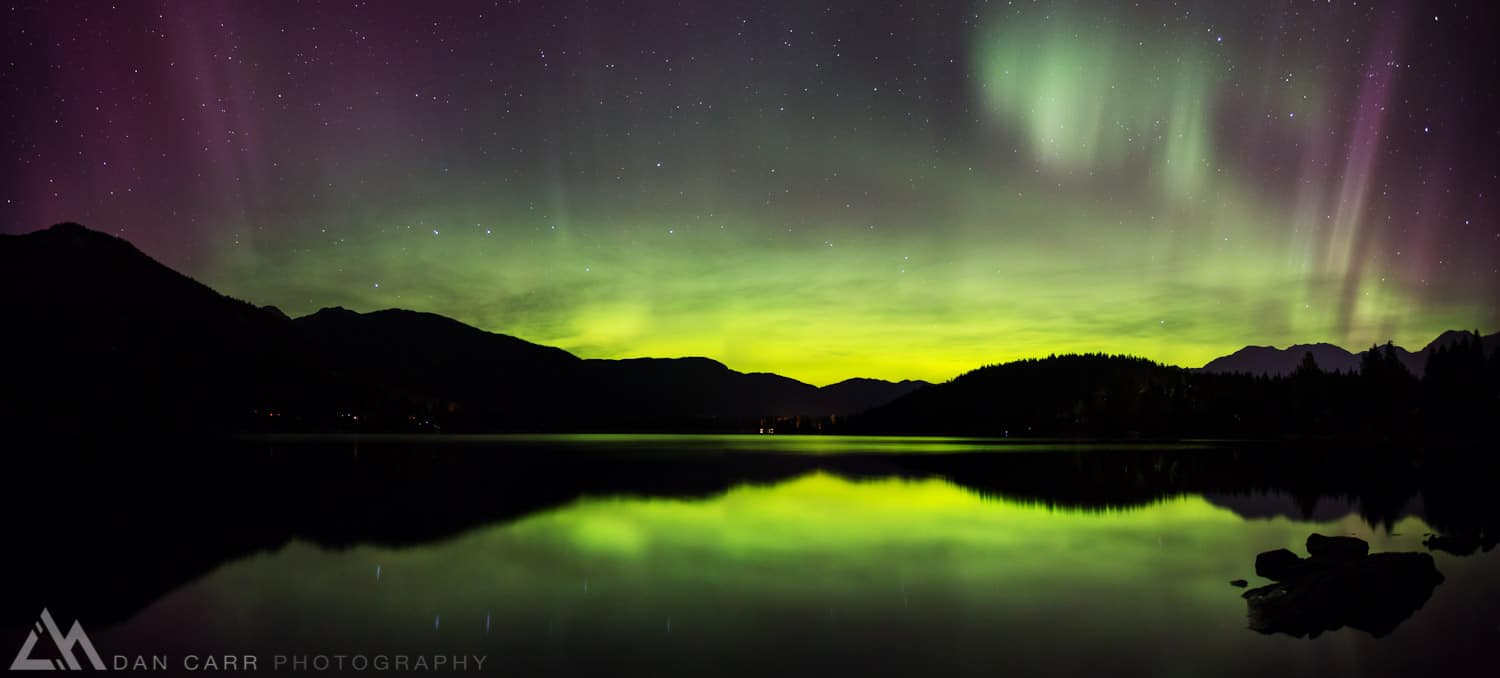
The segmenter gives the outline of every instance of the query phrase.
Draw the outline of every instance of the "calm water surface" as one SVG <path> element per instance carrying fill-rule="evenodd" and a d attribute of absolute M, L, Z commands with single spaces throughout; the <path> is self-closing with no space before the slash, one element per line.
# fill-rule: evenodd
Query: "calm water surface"
<path fill-rule="evenodd" d="M 1142 471 L 1168 486 L 1143 500 L 1078 501 L 1067 485 L 1105 472 L 1091 468 L 1099 455 L 1132 454 L 1130 446 L 1016 444 L 972 440 L 676 437 L 531 437 L 467 440 L 462 454 L 564 448 L 587 455 L 627 449 L 714 456 L 724 454 L 818 455 L 871 454 L 853 469 L 813 464 L 678 490 L 593 490 L 431 538 L 330 540 L 298 536 L 210 566 L 107 627 L 90 629 L 102 652 L 240 653 L 433 652 L 487 656 L 486 669 L 502 675 L 614 673 L 666 675 L 854 672 L 1011 675 L 1406 675 L 1484 667 L 1500 634 L 1500 555 L 1481 551 L 1467 557 L 1433 552 L 1444 579 L 1423 606 L 1382 639 L 1347 627 L 1311 639 L 1252 632 L 1236 578 L 1261 586 L 1253 565 L 1256 553 L 1285 546 L 1301 554 L 1309 533 L 1356 535 L 1380 551 L 1426 551 L 1422 496 L 1373 521 L 1359 498 L 1264 490 L 1176 492 L 1171 467 Z M 880 454 L 983 455 L 1050 454 L 1063 494 L 976 488 L 964 474 L 889 469 L 878 463 Z M 1165 463 L 1191 461 L 1201 446 L 1182 446 Z M 1096 482 L 1131 485 L 1130 470 Z M 350 456 L 370 453 L 345 439 Z M 380 502 L 378 491 L 350 501 Z"/>

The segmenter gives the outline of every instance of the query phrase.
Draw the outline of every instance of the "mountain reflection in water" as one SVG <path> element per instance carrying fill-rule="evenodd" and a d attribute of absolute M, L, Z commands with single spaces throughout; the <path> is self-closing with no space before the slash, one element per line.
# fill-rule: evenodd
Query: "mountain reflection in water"
<path fill-rule="evenodd" d="M 39 557 L 20 564 L 29 586 L 7 608 L 6 627 L 24 629 L 43 605 L 59 617 L 82 619 L 98 642 L 120 648 L 175 646 L 228 652 L 272 648 L 325 651 L 403 648 L 489 654 L 502 672 L 596 672 L 619 666 L 644 673 L 877 671 L 991 673 L 1002 668 L 1110 674 L 1312 672 L 1369 674 L 1471 666 L 1496 629 L 1495 505 L 1480 483 L 1495 477 L 1493 463 L 1471 454 L 1350 450 L 1047 446 L 1014 453 L 965 443 L 908 455 L 888 440 L 849 440 L 842 455 L 818 439 L 815 450 L 708 437 L 666 440 L 510 439 L 459 441 L 254 441 L 202 450 L 121 450 L 80 458 L 39 453 L 26 458 L 27 483 L 6 489 L 26 523 L 21 545 Z M 1445 580 L 1415 614 L 1381 639 L 1347 628 L 1310 640 L 1251 633 L 1235 578 L 1253 579 L 1257 552 L 1300 545 L 1311 531 L 1361 536 L 1377 551 L 1421 551 L 1428 532 L 1475 540 L 1474 556 L 1434 552 Z"/>

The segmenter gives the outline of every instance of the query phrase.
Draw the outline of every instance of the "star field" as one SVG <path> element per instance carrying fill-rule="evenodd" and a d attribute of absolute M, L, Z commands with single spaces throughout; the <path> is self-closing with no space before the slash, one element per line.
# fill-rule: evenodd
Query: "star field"
<path fill-rule="evenodd" d="M 819 384 L 855 376 L 944 379 L 977 365 L 1058 351 L 1107 350 L 1192 366 L 1245 345 L 1327 341 L 1355 347 L 1389 339 L 1417 348 L 1445 328 L 1495 330 L 1500 321 L 1500 117 L 1495 7 L 1483 2 L 1257 2 L 1253 3 L 929 2 L 297 2 L 24 2 L 3 7 L 0 230 L 19 233 L 70 220 L 124 236 L 155 257 L 226 293 L 300 314 L 331 306 L 427 310 L 590 357 L 708 355 L 744 371 L 773 371 Z"/>

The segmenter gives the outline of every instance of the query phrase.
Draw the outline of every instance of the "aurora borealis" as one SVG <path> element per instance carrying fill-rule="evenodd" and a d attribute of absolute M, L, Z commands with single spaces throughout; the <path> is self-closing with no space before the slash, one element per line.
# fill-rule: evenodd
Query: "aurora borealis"
<path fill-rule="evenodd" d="M 1263 3 L 832 2 L 408 3 L 27 2 L 5 8 L 0 230 L 13 234 L 72 220 L 126 237 L 150 255 L 228 294 L 300 314 L 325 306 L 425 310 L 590 357 L 708 355 L 742 371 L 773 371 L 819 385 L 855 376 L 941 380 L 984 363 L 1064 351 L 1127 352 L 1194 367 L 1245 345 L 1327 341 L 1355 348 L 1390 339 L 1415 349 L 1445 329 L 1500 325 L 1500 115 L 1493 75 L 1500 70 L 1491 3 L 1319 2 Z"/>

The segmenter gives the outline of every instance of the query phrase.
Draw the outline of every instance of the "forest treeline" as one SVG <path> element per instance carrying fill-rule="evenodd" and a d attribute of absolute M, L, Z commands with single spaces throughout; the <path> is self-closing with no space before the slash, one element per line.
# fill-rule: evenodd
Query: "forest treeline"
<path fill-rule="evenodd" d="M 1050 436 L 1230 437 L 1256 439 L 1305 438 L 1375 439 L 1483 439 L 1494 433 L 1500 410 L 1500 351 L 1487 353 L 1478 332 L 1465 333 L 1430 352 L 1423 377 L 1417 377 L 1399 360 L 1394 345 L 1375 346 L 1363 354 L 1358 372 L 1324 371 L 1309 352 L 1294 373 L 1284 376 L 1209 373 L 1161 365 L 1142 358 L 1101 354 L 1061 355 L 981 367 L 942 385 L 921 389 L 848 422 L 840 429 L 859 432 L 1027 437 Z"/>

